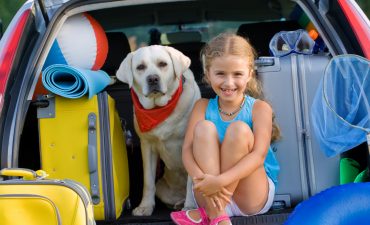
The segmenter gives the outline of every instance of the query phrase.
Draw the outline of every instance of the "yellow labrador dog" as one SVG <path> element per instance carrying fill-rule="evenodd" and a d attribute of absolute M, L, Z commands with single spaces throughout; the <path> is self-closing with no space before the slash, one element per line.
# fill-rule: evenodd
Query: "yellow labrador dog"
<path fill-rule="evenodd" d="M 181 153 L 184 135 L 190 113 L 196 100 L 200 98 L 200 92 L 193 75 L 189 68 L 191 60 L 179 51 L 171 47 L 156 45 L 146 47 L 143 47 L 127 55 L 121 64 L 116 75 L 118 79 L 130 86 L 132 98 L 134 105 L 134 123 L 135 129 L 140 139 L 143 163 L 144 179 L 143 197 L 139 206 L 133 210 L 133 215 L 142 216 L 151 215 L 155 206 L 155 194 L 163 203 L 174 206 L 180 206 L 185 202 L 185 208 L 190 208 L 192 204 L 191 184 L 190 179 L 187 183 L 187 174 L 183 166 Z M 163 177 L 155 183 L 156 170 L 158 157 L 163 160 L 165 165 Z"/>

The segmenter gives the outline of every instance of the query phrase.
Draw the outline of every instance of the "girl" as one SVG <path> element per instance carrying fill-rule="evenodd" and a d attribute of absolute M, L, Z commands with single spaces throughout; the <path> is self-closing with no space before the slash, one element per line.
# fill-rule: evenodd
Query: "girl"
<path fill-rule="evenodd" d="M 243 38 L 234 34 L 224 33 L 211 40 L 202 51 L 202 57 L 205 79 L 216 93 L 216 97 L 212 99 L 200 99 L 194 106 L 188 125 L 183 145 L 183 163 L 188 173 L 193 179 L 193 185 L 194 196 L 199 208 L 195 210 L 172 212 L 171 217 L 174 222 L 181 225 L 190 224 L 231 224 L 230 216 L 246 216 L 266 213 L 272 205 L 279 168 L 277 161 L 270 147 L 270 142 L 278 138 L 279 132 L 273 121 L 273 113 L 269 104 L 259 99 L 262 95 L 260 86 L 255 77 L 254 70 L 254 61 L 255 55 L 253 47 Z"/>

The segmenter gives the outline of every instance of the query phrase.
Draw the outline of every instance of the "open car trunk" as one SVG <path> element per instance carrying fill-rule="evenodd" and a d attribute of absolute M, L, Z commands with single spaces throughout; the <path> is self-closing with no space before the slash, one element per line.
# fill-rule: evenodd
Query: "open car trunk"
<path fill-rule="evenodd" d="M 233 224 L 258 224 L 274 225 L 283 224 L 295 206 L 304 200 L 325 189 L 339 184 L 339 162 L 340 156 L 328 158 L 321 152 L 313 134 L 309 114 L 313 98 L 326 66 L 334 53 L 323 47 L 313 54 L 305 55 L 294 53 L 282 57 L 270 56 L 269 43 L 272 37 L 278 32 L 302 29 L 309 31 L 315 28 L 308 15 L 312 18 L 312 13 L 307 13 L 296 3 L 289 1 L 270 1 L 266 0 L 250 1 L 237 1 L 231 4 L 226 1 L 182 1 L 164 2 L 146 1 L 144 5 L 134 1 L 93 1 L 86 3 L 72 0 L 56 12 L 57 17 L 51 20 L 49 24 L 59 24 L 53 29 L 49 29 L 49 37 L 45 37 L 48 42 L 42 55 L 45 60 L 54 39 L 67 18 L 78 13 L 87 13 L 100 23 L 107 36 L 108 44 L 108 55 L 101 69 L 114 79 L 116 71 L 127 54 L 143 45 L 156 44 L 171 46 L 181 51 L 191 59 L 191 69 L 200 88 L 202 97 L 209 98 L 215 96 L 211 89 L 202 80 L 202 68 L 199 55 L 201 49 L 208 40 L 219 33 L 227 31 L 236 33 L 249 39 L 257 51 L 256 68 L 258 78 L 262 83 L 266 99 L 270 102 L 274 110 L 277 122 L 281 129 L 282 139 L 272 145 L 274 151 L 280 164 L 279 184 L 276 192 L 274 204 L 267 214 L 249 217 L 236 217 L 232 219 Z M 156 208 L 151 216 L 140 217 L 131 215 L 132 210 L 141 202 L 143 184 L 143 173 L 139 139 L 134 130 L 132 102 L 128 85 L 118 81 L 103 89 L 114 100 L 120 123 L 115 125 L 123 127 L 124 141 L 126 147 L 129 188 L 129 196 L 124 202 L 123 210 L 117 220 L 97 221 L 97 224 L 172 224 L 169 214 L 173 210 L 156 199 Z M 40 116 L 38 111 L 43 107 L 39 97 L 46 93 L 33 89 L 27 98 L 31 103 L 27 111 L 19 141 L 18 167 L 22 167 L 37 170 L 43 167 L 41 160 L 40 125 Z M 163 164 L 159 163 L 157 177 L 161 176 Z M 36 85 L 39 78 L 30 81 Z M 42 71 L 42 62 L 37 70 Z M 357 147 L 366 149 L 366 145 Z M 322 39 L 316 39 L 322 44 Z"/>

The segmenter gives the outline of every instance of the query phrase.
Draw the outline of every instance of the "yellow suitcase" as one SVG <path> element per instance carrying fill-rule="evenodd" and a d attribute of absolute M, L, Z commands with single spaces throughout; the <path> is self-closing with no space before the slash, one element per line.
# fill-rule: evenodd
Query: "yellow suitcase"
<path fill-rule="evenodd" d="M 47 174 L 43 171 L 39 171 L 35 172 L 31 170 L 15 168 L 11 169 L 6 168 L 0 171 L 0 175 L 3 177 L 13 176 L 22 177 L 21 179 L 13 179 L 0 181 L 0 225 L 38 225 L 42 224 L 55 225 L 95 225 L 93 214 L 92 200 L 87 190 L 80 184 L 71 180 L 50 180 L 43 177 Z"/>
<path fill-rule="evenodd" d="M 113 220 L 118 218 L 121 214 L 125 203 L 128 198 L 129 192 L 129 175 L 125 139 L 119 116 L 115 108 L 115 102 L 105 91 L 90 99 L 86 97 L 77 99 L 69 99 L 58 96 L 46 96 L 44 100 L 48 102 L 47 107 L 38 107 L 41 164 L 42 170 L 46 171 L 50 176 L 50 178 L 69 179 L 75 180 L 83 184 L 90 192 L 94 206 L 94 215 L 96 220 Z"/>

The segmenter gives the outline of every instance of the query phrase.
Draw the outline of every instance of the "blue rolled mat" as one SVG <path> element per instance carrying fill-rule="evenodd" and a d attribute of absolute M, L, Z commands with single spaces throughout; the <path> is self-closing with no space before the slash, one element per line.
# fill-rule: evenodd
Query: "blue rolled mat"
<path fill-rule="evenodd" d="M 43 71 L 42 78 L 42 82 L 45 88 L 51 92 L 58 95 L 68 98 L 79 98 L 87 94 L 89 98 L 103 90 L 106 86 L 110 84 L 111 79 L 107 73 L 101 70 L 96 71 L 85 69 L 78 68 L 66 65 L 60 64 L 54 64 L 49 66 Z"/>

